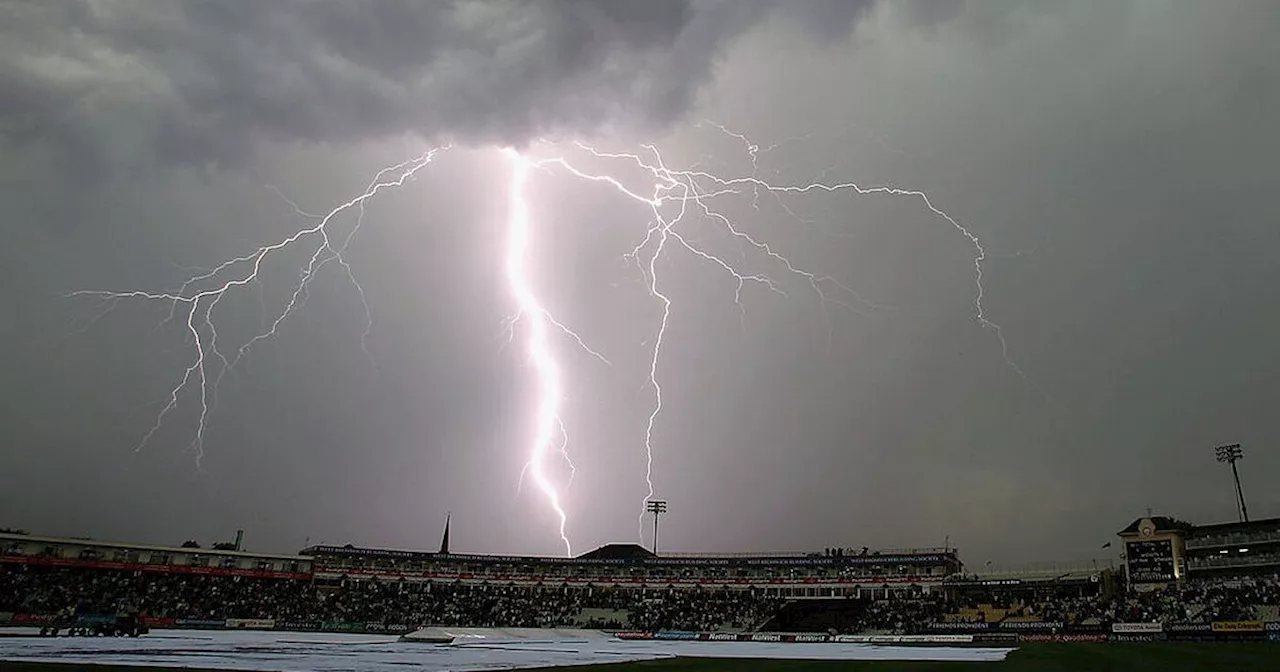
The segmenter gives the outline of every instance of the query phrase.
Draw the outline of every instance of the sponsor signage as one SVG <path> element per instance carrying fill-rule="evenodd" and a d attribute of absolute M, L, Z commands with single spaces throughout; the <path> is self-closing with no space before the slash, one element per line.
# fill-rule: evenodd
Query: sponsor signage
<path fill-rule="evenodd" d="M 920 641 L 928 643 L 968 643 L 973 641 L 973 635 L 961 634 L 942 634 L 940 635 L 926 635 L 920 636 Z"/>
<path fill-rule="evenodd" d="M 272 619 L 226 619 L 225 623 L 227 628 L 234 629 L 250 629 L 261 630 L 274 629 L 276 622 Z"/>
<path fill-rule="evenodd" d="M 758 642 L 778 642 L 782 641 L 782 635 L 775 633 L 752 633 L 750 637 L 749 641 Z"/>
<path fill-rule="evenodd" d="M 648 640 L 653 639 L 653 634 L 646 632 L 620 632 L 615 633 L 615 637 L 622 640 Z"/>
<path fill-rule="evenodd" d="M 145 617 L 141 620 L 150 628 L 171 628 L 176 626 L 176 619 L 172 618 L 159 618 Z"/>
<path fill-rule="evenodd" d="M 989 624 L 985 622 L 930 622 L 928 628 L 938 630 L 985 630 L 989 628 Z"/>
<path fill-rule="evenodd" d="M 828 641 L 828 636 L 824 634 L 796 634 L 793 641 L 799 643 L 822 643 Z"/>
<path fill-rule="evenodd" d="M 968 643 L 977 641 L 973 635 L 953 634 L 955 635 L 938 634 L 940 635 L 839 635 L 832 637 L 830 641 L 840 643 L 868 643 L 891 644 L 924 643 Z"/>
<path fill-rule="evenodd" d="M 1062 621 L 1012 621 L 999 624 L 999 628 L 1003 630 L 1016 631 L 1029 631 L 1063 629 L 1064 624 Z"/>
<path fill-rule="evenodd" d="M 1112 624 L 1112 633 L 1155 633 L 1162 632 L 1163 628 L 1162 624 L 1158 622 L 1142 622 L 1138 623 L 1116 623 Z"/>
<path fill-rule="evenodd" d="M 1019 636 L 1019 641 L 1028 642 L 1080 643 L 1083 642 L 1104 642 L 1108 640 L 1108 635 L 1100 633 L 1059 634 L 1037 633 L 1028 633 Z"/>
<path fill-rule="evenodd" d="M 322 628 L 322 623 L 316 622 L 286 621 L 278 621 L 276 624 L 277 629 L 292 631 L 318 631 Z"/>
<path fill-rule="evenodd" d="M 1205 633 L 1213 631 L 1213 626 L 1209 623 L 1191 623 L 1184 622 L 1180 623 L 1172 623 L 1167 626 L 1167 631 L 1177 633 Z"/>
<path fill-rule="evenodd" d="M 1264 623 L 1260 621 L 1216 621 L 1211 624 L 1212 631 L 1218 633 L 1232 633 L 1236 632 L 1249 633 L 1263 632 L 1265 629 Z"/>
<path fill-rule="evenodd" d="M 978 633 L 973 635 L 973 642 L 978 643 L 994 643 L 1017 642 L 1020 636 L 1018 633 L 1006 632 L 991 632 L 987 633 Z"/>
<path fill-rule="evenodd" d="M 219 629 L 225 627 L 226 621 L 221 619 L 175 619 L 175 626 L 179 627 L 188 628 Z"/>
<path fill-rule="evenodd" d="M 706 641 L 738 641 L 739 637 L 736 633 L 711 632 L 706 634 Z"/>
<path fill-rule="evenodd" d="M 1273 632 L 1280 631 L 1280 621 L 1271 621 L 1265 623 L 1264 627 L 1267 632 Z"/>
<path fill-rule="evenodd" d="M 1153 642 L 1163 639 L 1163 635 L 1156 633 L 1114 633 L 1110 636 L 1110 640 L 1114 642 Z"/>
<path fill-rule="evenodd" d="M 1267 640 L 1271 642 L 1280 642 L 1280 631 L 1270 631 L 1266 633 L 1267 635 Z"/>
<path fill-rule="evenodd" d="M 402 624 L 388 624 L 381 622 L 366 622 L 363 627 L 365 632 L 374 633 L 403 633 L 411 630 L 410 626 Z"/>
<path fill-rule="evenodd" d="M 654 635 L 655 639 L 664 640 L 682 640 L 680 641 L 695 640 L 698 638 L 698 634 L 694 632 L 659 632 Z"/>
<path fill-rule="evenodd" d="M 48 614 L 35 614 L 17 613 L 12 615 L 11 622 L 15 624 L 38 624 L 51 622 L 55 620 L 54 615 Z"/>

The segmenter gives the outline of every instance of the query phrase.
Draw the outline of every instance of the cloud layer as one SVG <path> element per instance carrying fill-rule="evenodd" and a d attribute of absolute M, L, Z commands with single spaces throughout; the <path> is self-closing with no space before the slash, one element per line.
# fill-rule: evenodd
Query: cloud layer
<path fill-rule="evenodd" d="M 133 165 L 153 157 L 171 161 L 235 160 L 260 141 L 345 140 L 408 132 L 469 142 L 517 143 L 537 134 L 565 131 L 590 132 L 604 126 L 663 127 L 686 111 L 728 39 L 776 14 L 777 0 L 660 0 L 641 2 L 554 0 L 514 3 L 478 1 L 437 2 L 328 0 L 232 3 L 197 0 L 43 0 L 5 4 L 0 14 L 0 133 L 13 143 L 52 142 L 59 153 L 84 161 L 107 155 L 115 165 Z M 817 0 L 789 7 L 787 15 L 827 36 L 848 36 L 852 20 L 870 3 Z"/>

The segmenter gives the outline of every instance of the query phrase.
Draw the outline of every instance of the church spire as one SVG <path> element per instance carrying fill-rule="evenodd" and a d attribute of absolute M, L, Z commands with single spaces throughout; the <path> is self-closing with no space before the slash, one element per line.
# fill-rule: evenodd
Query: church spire
<path fill-rule="evenodd" d="M 442 537 L 439 554 L 449 555 L 451 512 L 447 512 L 446 521 Z"/>

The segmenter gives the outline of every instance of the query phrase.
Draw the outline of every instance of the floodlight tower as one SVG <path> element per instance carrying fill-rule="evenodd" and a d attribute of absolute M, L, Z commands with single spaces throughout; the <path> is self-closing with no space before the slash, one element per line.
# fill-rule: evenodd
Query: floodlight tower
<path fill-rule="evenodd" d="M 1237 443 L 1215 447 L 1216 461 L 1230 463 L 1237 497 L 1238 512 L 1242 521 L 1248 522 L 1247 506 L 1243 494 L 1236 464 L 1243 456 L 1242 445 Z"/>
<path fill-rule="evenodd" d="M 659 519 L 660 515 L 667 512 L 668 503 L 664 500 L 650 500 L 646 502 L 646 511 L 653 514 L 654 527 L 653 546 L 653 552 L 656 557 L 658 551 L 658 535 Z"/>

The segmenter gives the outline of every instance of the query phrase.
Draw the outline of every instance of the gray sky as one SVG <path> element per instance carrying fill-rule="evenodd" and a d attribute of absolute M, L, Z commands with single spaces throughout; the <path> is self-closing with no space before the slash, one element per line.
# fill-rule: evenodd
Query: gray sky
<path fill-rule="evenodd" d="M 1145 508 L 1205 523 L 1234 516 L 1229 470 L 1212 462 L 1213 444 L 1244 442 L 1243 482 L 1254 517 L 1280 515 L 1276 361 L 1280 356 L 1277 178 L 1280 8 L 1272 2 L 894 2 L 708 2 L 376 3 L 24 2 L 0 2 L 0 283 L 0 439 L 0 527 L 161 543 L 228 538 L 242 526 L 252 548 L 296 551 L 305 541 L 433 547 L 446 511 L 454 511 L 454 548 L 482 552 L 562 553 L 548 505 L 530 486 L 516 491 L 533 424 L 534 381 L 519 328 L 508 346 L 501 322 L 514 308 L 502 271 L 510 166 L 495 147 L 513 143 L 651 189 L 652 176 L 563 147 L 528 144 L 539 137 L 582 140 L 616 152 L 655 142 L 669 165 L 741 178 L 754 170 L 744 144 L 699 121 L 713 120 L 758 142 L 757 175 L 774 183 L 847 182 L 918 189 L 982 240 L 985 315 L 1003 329 L 1010 367 L 995 331 L 975 319 L 974 245 L 915 197 L 824 194 L 718 197 L 713 207 L 803 270 L 835 279 L 882 308 L 853 312 L 822 302 L 805 281 L 702 217 L 681 223 L 681 235 L 745 273 L 773 276 L 787 297 L 748 284 L 737 308 L 731 275 L 679 248 L 657 261 L 659 287 L 673 302 L 658 376 L 665 406 L 654 427 L 654 485 L 670 505 L 661 544 L 670 550 L 721 551 L 941 545 L 947 536 L 971 564 L 1086 559 Z M 564 419 L 577 472 L 547 463 L 563 491 L 575 551 L 634 538 L 644 486 L 644 427 L 655 402 L 647 371 L 662 308 L 627 253 L 642 240 L 653 213 L 607 188 L 552 170 L 532 177 L 533 281 L 549 309 L 612 362 L 606 367 L 558 335 L 552 343 L 567 375 Z M 134 450 L 194 356 L 193 342 L 162 304 L 126 300 L 96 322 L 108 303 L 63 295 L 76 289 L 174 290 L 189 276 L 309 226 L 271 186 L 310 212 L 325 212 L 359 194 L 377 171 L 442 142 L 456 143 L 406 186 L 371 199 L 347 256 L 374 322 L 363 353 L 364 307 L 340 266 L 327 264 L 311 282 L 305 304 L 225 377 L 205 435 L 202 470 L 188 447 L 197 429 L 198 387 L 189 387 L 145 449 Z M 228 294 L 212 313 L 222 348 L 233 353 L 285 307 L 318 240 L 311 238 L 265 262 L 258 283 Z M 354 210 L 331 224 L 345 238 Z"/>

